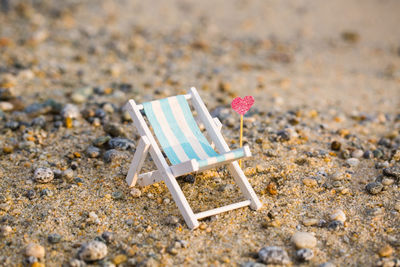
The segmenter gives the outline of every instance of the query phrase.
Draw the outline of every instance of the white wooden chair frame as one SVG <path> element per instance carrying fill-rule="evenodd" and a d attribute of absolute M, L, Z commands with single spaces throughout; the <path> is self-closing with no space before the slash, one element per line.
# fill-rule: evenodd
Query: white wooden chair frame
<path fill-rule="evenodd" d="M 193 229 L 199 226 L 199 219 L 215 215 L 227 211 L 247 206 L 254 210 L 260 209 L 262 205 L 239 165 L 236 160 L 222 162 L 200 168 L 196 160 L 193 160 L 175 165 L 169 166 L 151 132 L 140 111 L 144 106 L 138 105 L 131 99 L 127 104 L 128 111 L 141 137 L 138 144 L 126 178 L 127 183 L 131 187 L 136 185 L 145 186 L 162 181 L 164 181 L 189 228 Z M 241 191 L 247 200 L 225 206 L 194 214 L 177 181 L 176 177 L 189 173 L 217 167 L 219 165 L 227 165 L 229 171 L 233 176 Z M 208 135 L 220 154 L 231 151 L 220 132 L 222 126 L 220 122 L 217 118 L 212 118 L 196 89 L 193 86 L 185 97 L 187 100 L 191 100 L 200 120 L 204 125 Z M 139 174 L 148 152 L 149 152 L 158 170 L 148 172 L 143 174 Z M 245 150 L 245 156 L 252 156 L 249 149 L 246 145 Z"/>

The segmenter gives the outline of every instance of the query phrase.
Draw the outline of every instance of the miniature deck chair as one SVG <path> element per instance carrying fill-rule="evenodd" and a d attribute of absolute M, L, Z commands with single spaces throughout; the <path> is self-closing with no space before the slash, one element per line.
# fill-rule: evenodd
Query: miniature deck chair
<path fill-rule="evenodd" d="M 131 164 L 126 179 L 129 186 L 135 186 L 136 183 L 141 186 L 149 185 L 157 182 L 164 181 L 190 229 L 198 227 L 198 219 L 204 218 L 237 208 L 248 206 L 255 210 L 259 209 L 262 205 L 237 162 L 237 159 L 252 156 L 248 146 L 231 151 L 220 133 L 221 124 L 217 118 L 212 118 L 196 90 L 193 86 L 188 94 L 170 97 L 137 105 L 134 100 L 129 100 L 127 108 L 141 137 L 139 141 Z M 176 181 L 176 177 L 189 173 L 213 168 L 228 163 L 228 169 L 233 176 L 247 200 L 222 207 L 194 214 L 179 185 Z M 219 152 L 215 151 L 200 130 L 193 116 L 187 101 L 191 100 L 194 107 L 209 136 Z M 145 158 L 149 152 L 158 170 L 139 174 Z M 141 112 L 142 108 L 156 136 L 171 165 L 169 166 L 144 119 Z"/>

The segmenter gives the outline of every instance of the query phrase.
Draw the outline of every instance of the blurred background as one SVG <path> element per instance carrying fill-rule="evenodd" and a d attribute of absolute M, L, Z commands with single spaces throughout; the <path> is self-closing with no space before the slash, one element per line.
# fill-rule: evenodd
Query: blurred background
<path fill-rule="evenodd" d="M 400 1 L 393 0 L 280 1 L 276 0 L 194 1 L 175 0 L 159 1 L 78 1 L 74 0 L 62 1 L 38 0 L 30 1 L 1 0 L 2 12 L 0 16 L 0 73 L 3 77 L 3 84 L 9 82 L 17 83 L 15 90 L 37 97 L 68 97 L 76 88 L 84 86 L 117 87 L 120 83 L 132 85 L 133 91 L 123 91 L 119 97 L 122 104 L 127 97 L 145 98 L 154 93 L 166 95 L 184 90 L 191 86 L 207 91 L 206 95 L 220 103 L 228 103 L 234 95 L 256 94 L 258 102 L 266 103 L 258 108 L 277 106 L 296 107 L 304 105 L 320 109 L 339 108 L 347 112 L 360 111 L 393 111 L 399 107 L 400 63 Z M 32 70 L 35 75 L 21 75 L 21 70 Z"/>

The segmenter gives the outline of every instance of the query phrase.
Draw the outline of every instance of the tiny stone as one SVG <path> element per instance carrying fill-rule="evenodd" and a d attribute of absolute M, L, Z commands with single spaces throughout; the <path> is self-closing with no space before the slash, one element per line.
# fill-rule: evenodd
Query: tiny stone
<path fill-rule="evenodd" d="M 92 211 L 93 212 L 89 212 L 88 216 L 88 220 L 87 221 L 92 223 L 97 224 L 99 225 L 101 222 L 96 213 Z"/>
<path fill-rule="evenodd" d="M 115 265 L 119 265 L 127 261 L 128 260 L 127 256 L 123 254 L 118 254 L 120 255 L 115 256 L 112 261 Z"/>
<path fill-rule="evenodd" d="M 275 246 L 271 246 L 269 247 L 265 247 L 261 249 L 258 253 L 258 256 L 261 261 L 266 264 L 286 265 L 290 264 L 290 260 L 287 253 L 283 248 Z"/>
<path fill-rule="evenodd" d="M 375 167 L 377 169 L 381 169 L 385 168 L 389 166 L 389 164 L 386 160 L 385 162 L 376 162 Z"/>
<path fill-rule="evenodd" d="M 281 130 L 277 132 L 277 141 L 283 142 L 284 141 L 289 141 L 291 138 L 290 132 L 286 130 Z"/>
<path fill-rule="evenodd" d="M 344 212 L 342 210 L 338 209 L 336 210 L 334 210 L 330 216 L 330 219 L 333 221 L 339 221 L 343 223 L 346 221 L 346 216 Z"/>
<path fill-rule="evenodd" d="M 356 150 L 354 150 L 351 154 L 352 158 L 361 158 L 363 156 L 364 152 L 362 150 L 358 149 Z"/>
<path fill-rule="evenodd" d="M 336 220 L 329 222 L 327 226 L 328 229 L 336 230 L 338 228 L 342 226 L 343 226 L 343 222 Z"/>
<path fill-rule="evenodd" d="M 8 225 L 2 225 L 0 228 L 0 235 L 1 237 L 5 237 L 11 234 L 12 230 L 12 228 Z"/>
<path fill-rule="evenodd" d="M 315 247 L 317 243 L 317 239 L 311 234 L 306 232 L 296 232 L 292 237 L 292 241 L 295 245 L 296 247 L 300 249 L 303 248 L 313 248 Z"/>
<path fill-rule="evenodd" d="M 303 221 L 303 225 L 306 226 L 310 226 L 317 225 L 319 221 L 318 219 L 311 218 L 309 219 L 304 219 Z"/>
<path fill-rule="evenodd" d="M 166 222 L 167 224 L 172 225 L 177 225 L 179 222 L 179 218 L 178 218 L 175 216 L 170 215 L 170 216 L 167 217 Z"/>
<path fill-rule="evenodd" d="M 319 265 L 317 266 L 319 267 L 336 267 L 333 263 L 327 262 L 323 263 Z"/>
<path fill-rule="evenodd" d="M 66 180 L 67 181 L 71 181 L 74 175 L 74 171 L 71 169 L 67 169 L 63 171 L 62 174 L 62 178 Z"/>
<path fill-rule="evenodd" d="M 367 192 L 373 195 L 375 195 L 382 191 L 383 187 L 383 185 L 381 183 L 377 182 L 372 182 L 368 184 L 367 183 L 366 188 Z"/>
<path fill-rule="evenodd" d="M 53 244 L 59 243 L 60 242 L 62 238 L 61 235 L 60 235 L 56 233 L 51 233 L 53 234 L 49 234 L 48 237 L 48 241 Z"/>
<path fill-rule="evenodd" d="M 54 179 L 54 175 L 53 171 L 49 168 L 37 168 L 34 173 L 34 180 L 39 183 L 47 183 L 53 180 Z"/>
<path fill-rule="evenodd" d="M 195 176 L 190 174 L 189 175 L 185 175 L 183 179 L 184 179 L 185 182 L 193 184 L 194 182 L 195 184 Z"/>
<path fill-rule="evenodd" d="M 111 243 L 114 237 L 114 234 L 112 232 L 106 231 L 104 232 L 103 232 L 101 236 L 107 243 Z"/>
<path fill-rule="evenodd" d="M 241 264 L 240 267 L 264 267 L 267 265 L 261 264 L 263 263 L 251 262 L 248 262 Z"/>
<path fill-rule="evenodd" d="M 36 194 L 35 190 L 31 189 L 27 191 L 26 196 L 29 200 L 31 200 L 35 198 Z"/>
<path fill-rule="evenodd" d="M 125 136 L 125 135 L 124 131 L 122 127 L 118 125 L 113 123 L 109 123 L 109 124 L 104 125 L 104 131 L 109 134 L 113 137 Z"/>
<path fill-rule="evenodd" d="M 65 119 L 68 118 L 72 119 L 76 119 L 80 117 L 80 113 L 79 109 L 76 105 L 70 104 L 66 104 L 62 110 L 61 112 L 61 116 Z"/>
<path fill-rule="evenodd" d="M 318 184 L 316 180 L 314 179 L 308 178 L 304 178 L 302 181 L 304 185 L 308 186 L 309 187 L 313 187 L 317 185 Z"/>
<path fill-rule="evenodd" d="M 30 267 L 34 266 L 32 265 L 38 262 L 38 259 L 37 258 L 33 256 L 28 256 L 30 257 L 25 258 L 23 262 L 27 265 L 32 266 Z"/>
<path fill-rule="evenodd" d="M 92 241 L 90 242 L 82 245 L 78 251 L 77 255 L 79 259 L 86 261 L 84 262 L 89 262 L 93 261 L 100 260 L 106 257 L 107 253 L 107 246 L 103 242 L 97 241 Z"/>
<path fill-rule="evenodd" d="M 28 244 L 25 250 L 25 254 L 27 257 L 32 256 L 36 258 L 40 259 L 44 258 L 45 254 L 45 250 L 44 247 L 39 244 L 33 243 L 29 243 L 31 244 Z"/>
<path fill-rule="evenodd" d="M 107 163 L 111 163 L 115 161 L 117 161 L 121 159 L 125 158 L 125 155 L 121 152 L 117 150 L 113 149 L 109 149 L 111 150 L 107 150 L 104 154 L 104 159 Z"/>
<path fill-rule="evenodd" d="M 304 248 L 296 251 L 296 258 L 301 262 L 310 261 L 314 256 L 314 255 L 313 251 L 308 248 Z"/>
<path fill-rule="evenodd" d="M 346 160 L 346 162 L 349 166 L 354 167 L 358 166 L 360 162 L 359 159 L 355 158 L 350 158 Z"/>
<path fill-rule="evenodd" d="M 136 188 L 132 188 L 130 192 L 131 195 L 135 198 L 139 198 L 141 195 L 141 190 L 140 190 Z"/>
<path fill-rule="evenodd" d="M 14 105 L 13 104 L 9 102 L 5 102 L 1 101 L 0 104 L 0 110 L 3 111 L 10 111 L 14 109 Z"/>
<path fill-rule="evenodd" d="M 93 145 L 97 147 L 100 147 L 107 143 L 111 138 L 110 136 L 102 136 L 97 138 L 93 141 Z"/>
<path fill-rule="evenodd" d="M 395 178 L 399 181 L 400 179 L 400 167 L 396 166 L 394 167 L 392 167 L 383 169 L 383 174 L 386 176 L 394 177 Z"/>
<path fill-rule="evenodd" d="M 334 181 L 339 181 L 344 179 L 345 177 L 345 175 L 341 172 L 336 172 L 332 174 L 331 177 Z"/>
<path fill-rule="evenodd" d="M 77 259 L 71 259 L 69 262 L 69 267 L 85 267 L 87 266 L 85 262 L 81 260 Z"/>
<path fill-rule="evenodd" d="M 116 137 L 118 138 L 113 138 L 107 142 L 109 143 L 108 144 L 109 148 L 114 149 L 126 150 L 134 148 L 134 144 L 131 140 L 124 138 L 120 138 Z"/>
<path fill-rule="evenodd" d="M 122 192 L 120 191 L 116 191 L 112 193 L 112 197 L 114 200 L 118 200 L 123 199 L 124 196 Z"/>
<path fill-rule="evenodd" d="M 372 151 L 368 150 L 364 152 L 363 157 L 366 159 L 372 159 L 374 156 Z"/>
<path fill-rule="evenodd" d="M 98 148 L 94 146 L 89 146 L 86 150 L 86 154 L 91 158 L 96 158 L 100 156 L 101 150 Z"/>
<path fill-rule="evenodd" d="M 339 151 L 341 147 L 341 143 L 337 141 L 333 141 L 331 144 L 331 149 L 337 151 Z"/>
<path fill-rule="evenodd" d="M 45 188 L 46 189 L 41 190 L 40 195 L 42 196 L 46 196 L 50 197 L 53 196 L 53 192 L 49 189 Z"/>
<path fill-rule="evenodd" d="M 394 250 L 393 249 L 390 245 L 387 245 L 383 247 L 379 250 L 379 253 L 378 251 L 379 256 L 384 257 L 389 257 L 393 254 Z"/>

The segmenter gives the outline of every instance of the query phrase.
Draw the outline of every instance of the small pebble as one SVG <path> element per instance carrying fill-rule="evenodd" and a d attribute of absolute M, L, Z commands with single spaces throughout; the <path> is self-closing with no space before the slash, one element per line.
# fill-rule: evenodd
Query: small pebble
<path fill-rule="evenodd" d="M 115 265 L 119 265 L 127 261 L 128 259 L 126 255 L 124 254 L 120 254 L 116 256 L 115 256 L 112 261 Z"/>
<path fill-rule="evenodd" d="M 53 234 L 49 234 L 47 240 L 48 238 L 48 242 L 52 243 L 50 244 L 55 244 L 60 242 L 62 238 L 61 235 L 60 235 L 57 233 L 51 233 Z"/>
<path fill-rule="evenodd" d="M 69 262 L 69 267 L 85 267 L 87 266 L 85 262 L 81 260 L 77 259 L 71 259 Z"/>
<path fill-rule="evenodd" d="M 34 180 L 39 183 L 47 183 L 53 180 L 54 179 L 54 175 L 53 171 L 49 168 L 44 168 L 40 167 L 42 168 L 37 168 L 34 173 Z"/>
<path fill-rule="evenodd" d="M 380 255 L 378 256 L 385 257 L 389 257 L 393 254 L 394 250 L 393 249 L 390 245 L 386 245 L 380 249 L 378 253 Z"/>
<path fill-rule="evenodd" d="M 5 102 L 1 101 L 0 104 L 0 110 L 3 111 L 10 111 L 14 109 L 14 105 L 13 104 L 9 102 Z"/>
<path fill-rule="evenodd" d="M 317 266 L 319 267 L 336 267 L 333 263 L 327 262 L 323 263 L 319 265 Z"/>
<path fill-rule="evenodd" d="M 189 175 L 185 175 L 183 178 L 184 181 L 188 183 L 194 184 L 195 182 L 195 176 L 190 174 Z"/>
<path fill-rule="evenodd" d="M 87 221 L 98 225 L 102 223 L 101 222 L 98 216 L 95 212 L 91 211 L 93 212 L 89 212 L 88 216 L 88 220 Z"/>
<path fill-rule="evenodd" d="M 136 188 L 132 188 L 130 192 L 131 195 L 135 198 L 139 198 L 141 195 L 141 190 L 140 190 Z"/>
<path fill-rule="evenodd" d="M 114 149 L 127 150 L 131 149 L 135 147 L 134 143 L 130 140 L 125 138 L 120 138 L 116 137 L 118 138 L 113 138 L 108 141 L 108 144 L 109 148 Z"/>
<path fill-rule="evenodd" d="M 355 158 L 350 158 L 346 160 L 346 162 L 349 166 L 354 167 L 358 166 L 360 162 L 359 159 Z"/>
<path fill-rule="evenodd" d="M 93 146 L 89 146 L 86 150 L 86 154 L 91 158 L 96 158 L 100 156 L 101 152 L 101 150 L 97 147 Z"/>
<path fill-rule="evenodd" d="M 333 141 L 331 144 L 331 149 L 337 151 L 339 151 L 341 148 L 341 143 L 337 141 Z"/>
<path fill-rule="evenodd" d="M 112 232 L 106 231 L 104 232 L 103 232 L 101 236 L 106 242 L 106 243 L 110 243 L 112 242 L 114 238 L 114 234 Z"/>
<path fill-rule="evenodd" d="M 53 196 L 53 192 L 49 189 L 47 188 L 43 189 L 40 191 L 40 196 L 43 196 L 41 197 L 45 196 L 49 197 Z"/>
<path fill-rule="evenodd" d="M 67 181 L 71 181 L 74 175 L 74 171 L 73 170 L 69 168 L 69 169 L 64 170 L 62 173 L 62 178 Z"/>
<path fill-rule="evenodd" d="M 123 136 L 121 137 L 125 136 L 124 130 L 123 129 L 120 125 L 112 123 L 107 123 L 109 124 L 104 125 L 104 131 L 109 134 L 113 137 L 118 137 Z"/>
<path fill-rule="evenodd" d="M 78 258 L 85 261 L 86 262 L 90 262 L 98 260 L 100 260 L 106 257 L 107 253 L 107 246 L 103 242 L 97 241 L 91 241 L 91 242 L 83 244 L 79 249 L 77 254 Z"/>
<path fill-rule="evenodd" d="M 80 117 L 80 113 L 79 109 L 76 105 L 70 104 L 66 104 L 62 110 L 61 112 L 61 116 L 65 119 L 69 118 L 72 119 L 76 119 Z"/>
<path fill-rule="evenodd" d="M 97 147 L 101 147 L 107 143 L 108 143 L 108 141 L 112 138 L 109 136 L 102 136 L 97 138 L 93 141 L 93 145 Z"/>
<path fill-rule="evenodd" d="M 363 156 L 364 152 L 362 150 L 358 149 L 356 150 L 355 150 L 351 153 L 351 157 L 354 158 L 361 158 Z"/>
<path fill-rule="evenodd" d="M 251 262 L 248 262 L 241 264 L 240 267 L 264 267 L 267 265 L 261 264 L 263 263 Z"/>
<path fill-rule="evenodd" d="M 384 178 L 383 178 L 381 182 L 382 184 L 382 185 L 386 186 L 390 186 L 390 185 L 394 184 L 395 180 L 391 178 L 386 177 Z"/>
<path fill-rule="evenodd" d="M 179 222 L 179 218 L 175 216 L 170 215 L 170 216 L 167 217 L 166 222 L 167 224 L 172 225 L 177 225 Z"/>
<path fill-rule="evenodd" d="M 346 216 L 344 212 L 341 209 L 337 209 L 335 210 L 331 213 L 330 218 L 333 221 L 339 221 L 343 223 L 346 221 Z"/>
<path fill-rule="evenodd" d="M 0 237 L 4 237 L 9 236 L 12 232 L 12 228 L 8 225 L 2 225 L 0 228 Z"/>
<path fill-rule="evenodd" d="M 29 243 L 25 249 L 25 254 L 27 257 L 32 256 L 36 258 L 40 259 L 44 258 L 45 254 L 45 250 L 44 247 L 39 244 L 35 243 Z"/>
<path fill-rule="evenodd" d="M 336 220 L 329 222 L 327 226 L 328 229 L 335 230 L 343 226 L 344 225 L 343 222 Z"/>
<path fill-rule="evenodd" d="M 266 247 L 262 248 L 258 253 L 258 256 L 261 261 L 266 264 L 268 264 L 287 265 L 291 263 L 287 253 L 283 248 L 275 246 L 269 246 L 271 247 Z"/>
<path fill-rule="evenodd" d="M 304 178 L 302 181 L 304 185 L 306 185 L 308 187 L 314 187 L 318 185 L 316 184 L 318 184 L 316 180 L 311 178 Z"/>
<path fill-rule="evenodd" d="M 110 163 L 115 162 L 122 159 L 126 158 L 125 154 L 119 151 L 114 149 L 109 149 L 111 150 L 107 150 L 104 154 L 104 158 L 105 162 Z"/>
<path fill-rule="evenodd" d="M 364 152 L 363 157 L 366 159 L 372 159 L 374 156 L 372 151 L 368 150 Z"/>
<path fill-rule="evenodd" d="M 383 173 L 384 175 L 396 178 L 399 182 L 400 178 L 400 167 L 396 166 L 395 167 L 385 168 L 383 169 Z"/>
<path fill-rule="evenodd" d="M 303 221 L 303 225 L 306 226 L 312 226 L 317 225 L 319 221 L 318 219 L 310 218 L 308 219 L 304 219 Z"/>
<path fill-rule="evenodd" d="M 296 258 L 301 262 L 310 261 L 314 256 L 314 254 L 312 250 L 308 248 L 304 248 L 296 251 Z"/>
<path fill-rule="evenodd" d="M 315 247 L 317 243 L 317 239 L 311 234 L 306 232 L 296 232 L 292 237 L 292 241 L 298 249 L 305 248 L 313 248 Z"/>
<path fill-rule="evenodd" d="M 120 200 L 124 198 L 124 196 L 122 192 L 120 191 L 116 191 L 112 193 L 112 198 L 115 200 Z"/>
<path fill-rule="evenodd" d="M 366 188 L 367 192 L 373 195 L 375 195 L 381 192 L 383 188 L 383 185 L 381 183 L 377 182 L 371 182 L 366 185 Z"/>

